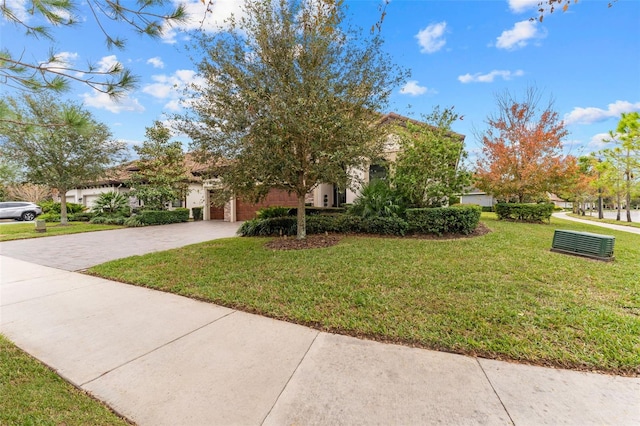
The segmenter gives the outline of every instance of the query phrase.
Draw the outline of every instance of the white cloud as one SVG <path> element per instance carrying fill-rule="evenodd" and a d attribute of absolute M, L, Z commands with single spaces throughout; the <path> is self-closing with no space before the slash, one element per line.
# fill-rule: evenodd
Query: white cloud
<path fill-rule="evenodd" d="M 419 31 L 416 37 L 421 48 L 421 53 L 433 53 L 438 51 L 445 45 L 446 41 L 443 37 L 446 29 L 446 22 L 443 22 L 432 24 Z"/>
<path fill-rule="evenodd" d="M 79 56 L 78 53 L 72 52 L 65 52 L 59 52 L 54 54 L 51 61 L 47 62 L 42 62 L 39 64 L 44 65 L 48 68 L 52 69 L 57 68 L 73 68 L 75 63 Z M 71 73 L 77 77 L 81 77 L 85 74 L 79 71 L 75 71 Z"/>
<path fill-rule="evenodd" d="M 142 91 L 160 100 L 168 100 L 164 108 L 171 111 L 179 111 L 182 105 L 180 97 L 184 89 L 191 84 L 204 84 L 204 80 L 196 74 L 195 70 L 178 70 L 171 75 L 161 74 L 163 75 L 153 75 L 152 79 L 154 82 L 143 87 Z"/>
<path fill-rule="evenodd" d="M 164 63 L 160 57 L 155 57 L 148 59 L 146 62 L 147 64 L 151 64 L 154 68 L 164 68 Z"/>
<path fill-rule="evenodd" d="M 510 80 L 515 77 L 520 77 L 524 75 L 524 71 L 520 70 L 517 70 L 513 72 L 508 70 L 494 70 L 486 74 L 477 73 L 472 75 L 468 73 L 464 75 L 459 76 L 458 80 L 463 83 L 470 83 L 474 82 L 485 83 L 489 83 L 493 82 L 496 77 L 500 77 L 504 80 Z"/>
<path fill-rule="evenodd" d="M 512 12 L 517 13 L 521 13 L 530 9 L 538 9 L 538 4 L 541 0 L 508 0 L 509 7 Z"/>
<path fill-rule="evenodd" d="M 401 88 L 400 93 L 403 94 L 407 94 L 412 96 L 416 96 L 424 94 L 428 92 L 432 92 L 425 86 L 420 86 L 416 80 L 409 81 Z"/>
<path fill-rule="evenodd" d="M 619 100 L 610 104 L 606 110 L 595 107 L 588 107 L 584 108 L 580 107 L 576 107 L 569 113 L 564 116 L 564 120 L 565 124 L 590 124 L 603 121 L 613 117 L 619 117 L 623 113 L 636 111 L 640 111 L 640 102 L 633 103 Z"/>
<path fill-rule="evenodd" d="M 598 133 L 592 137 L 588 144 L 588 147 L 593 149 L 600 150 L 606 147 L 608 143 L 604 141 L 606 140 L 610 140 L 611 136 L 607 133 Z"/>
<path fill-rule="evenodd" d="M 503 31 L 503 33 L 496 39 L 496 47 L 502 49 L 513 50 L 524 47 L 528 44 L 531 39 L 536 39 L 543 38 L 547 35 L 539 30 L 537 21 L 524 20 L 516 23 L 512 29 Z"/>
<path fill-rule="evenodd" d="M 229 18 L 232 14 L 237 18 L 243 15 L 242 9 L 244 2 L 239 0 L 216 0 L 211 2 L 199 0 L 187 0 L 180 2 L 184 4 L 186 12 L 189 17 L 187 21 L 163 29 L 163 34 L 162 38 L 165 43 L 176 43 L 178 34 L 193 30 L 202 29 L 212 32 L 219 31 L 227 26 L 224 21 Z M 209 10 L 206 9 L 209 5 Z"/>
<path fill-rule="evenodd" d="M 145 109 L 136 98 L 132 98 L 128 96 L 117 100 L 115 100 L 107 94 L 96 91 L 92 91 L 94 92 L 81 94 L 83 101 L 86 106 L 100 109 L 104 109 L 116 114 L 126 111 L 131 112 L 143 112 Z"/>
<path fill-rule="evenodd" d="M 109 55 L 111 56 L 106 56 L 102 58 L 101 59 L 96 65 L 97 65 L 97 71 L 100 72 L 108 72 L 118 65 L 121 64 L 117 59 L 116 55 Z"/>

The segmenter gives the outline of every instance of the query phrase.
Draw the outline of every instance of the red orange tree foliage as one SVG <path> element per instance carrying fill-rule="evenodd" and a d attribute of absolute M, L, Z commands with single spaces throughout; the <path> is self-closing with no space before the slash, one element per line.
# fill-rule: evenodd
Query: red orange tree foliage
<path fill-rule="evenodd" d="M 540 95 L 536 89 L 528 89 L 522 102 L 514 98 L 509 92 L 496 96 L 498 107 L 498 113 L 488 117 L 487 122 L 489 127 L 480 137 L 483 147 L 477 163 L 476 176 L 476 187 L 493 195 L 499 199 L 520 202 L 531 202 L 545 197 L 546 192 L 555 192 L 564 185 L 567 176 L 573 173 L 576 166 L 575 158 L 563 155 L 562 150 L 562 138 L 568 134 L 563 122 L 558 118 L 558 113 L 552 110 L 552 101 L 543 109 L 538 107 Z"/>

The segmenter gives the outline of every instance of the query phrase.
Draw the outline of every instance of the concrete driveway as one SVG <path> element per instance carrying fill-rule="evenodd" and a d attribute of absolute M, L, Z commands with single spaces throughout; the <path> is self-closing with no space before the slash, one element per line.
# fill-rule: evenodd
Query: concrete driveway
<path fill-rule="evenodd" d="M 234 236 L 240 224 L 217 221 L 199 221 L 166 225 L 93 232 L 4 242 L 0 243 L 0 255 L 22 260 L 32 263 L 70 271 L 84 270 L 92 266 L 116 259 L 176 248 L 209 240 Z"/>

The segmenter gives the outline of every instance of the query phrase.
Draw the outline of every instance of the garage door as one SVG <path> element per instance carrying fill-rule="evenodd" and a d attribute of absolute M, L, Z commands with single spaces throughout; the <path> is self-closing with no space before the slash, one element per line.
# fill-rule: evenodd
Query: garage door
<path fill-rule="evenodd" d="M 262 208 L 274 206 L 297 207 L 297 196 L 294 194 L 289 194 L 285 191 L 281 190 L 272 189 L 264 200 L 258 203 L 254 203 L 246 202 L 239 198 L 236 199 L 236 221 L 243 221 L 255 218 L 256 212 Z"/>

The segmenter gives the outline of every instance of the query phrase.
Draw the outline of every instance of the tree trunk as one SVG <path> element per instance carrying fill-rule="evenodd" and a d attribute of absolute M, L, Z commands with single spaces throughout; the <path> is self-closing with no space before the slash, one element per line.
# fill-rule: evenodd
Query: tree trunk
<path fill-rule="evenodd" d="M 616 220 L 619 221 L 621 220 L 621 199 L 620 195 L 617 195 L 617 211 Z"/>
<path fill-rule="evenodd" d="M 67 208 L 66 201 L 66 189 L 59 189 L 60 197 L 60 208 L 61 212 L 60 213 L 61 216 L 60 223 L 63 227 L 64 226 L 68 224 Z"/>
<path fill-rule="evenodd" d="M 628 193 L 627 191 L 626 198 L 626 210 L 627 222 L 632 222 L 631 215 L 631 199 L 630 188 Z"/>
<path fill-rule="evenodd" d="M 301 240 L 306 238 L 306 219 L 305 212 L 306 208 L 305 207 L 306 195 L 298 195 L 297 220 L 297 239 Z"/>

